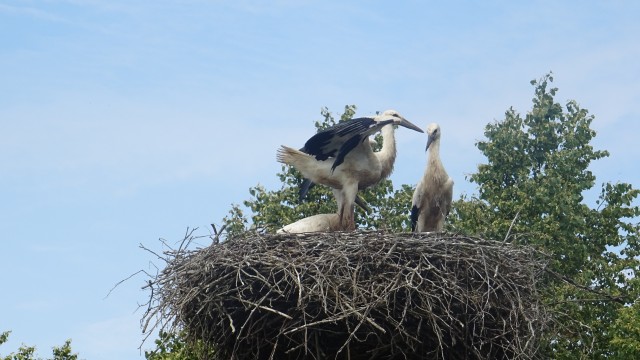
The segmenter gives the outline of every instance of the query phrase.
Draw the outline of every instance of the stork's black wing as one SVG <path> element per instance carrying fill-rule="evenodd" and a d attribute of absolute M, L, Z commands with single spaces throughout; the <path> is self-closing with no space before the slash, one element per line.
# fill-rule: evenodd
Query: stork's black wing
<path fill-rule="evenodd" d="M 299 201 L 302 202 L 311 188 L 316 185 L 310 179 L 304 178 L 302 184 L 300 185 L 299 196 Z"/>
<path fill-rule="evenodd" d="M 371 118 L 364 118 L 352 119 L 342 122 L 319 132 L 310 138 L 300 150 L 301 151 L 314 156 L 318 160 L 324 161 L 330 157 L 335 157 L 346 142 L 355 135 L 365 132 L 370 129 L 375 128 L 376 122 Z M 304 179 L 299 191 L 299 200 L 302 201 L 308 192 L 315 184 L 308 179 Z M 341 156 L 341 164 L 348 151 Z M 334 160 L 333 169 L 337 166 Z M 350 151 L 357 143 L 348 149 Z M 375 132 L 374 129 L 371 133 Z"/>
<path fill-rule="evenodd" d="M 338 152 L 331 169 L 334 171 L 336 167 L 343 163 L 346 155 L 363 141 L 366 137 L 359 134 L 356 134 L 343 143 Z"/>
<path fill-rule="evenodd" d="M 413 205 L 411 209 L 411 213 L 410 217 L 411 223 L 411 231 L 413 232 L 415 231 L 417 227 L 417 223 L 419 215 L 420 210 L 419 209 L 416 205 Z"/>
<path fill-rule="evenodd" d="M 335 160 L 332 166 L 332 172 L 338 166 L 343 163 L 346 155 L 357 146 L 365 140 L 372 134 L 379 130 L 384 126 L 388 124 L 393 123 L 393 120 L 385 120 L 376 122 L 364 131 L 354 134 L 347 140 L 343 143 L 339 150 Z"/>
<path fill-rule="evenodd" d="M 349 120 L 337 124 L 318 133 L 310 138 L 300 150 L 314 156 L 318 160 L 325 160 L 330 157 L 336 157 L 344 143 L 354 136 L 359 135 L 362 139 L 375 132 L 388 123 L 380 124 L 382 122 L 377 122 L 372 118 L 363 117 Z"/>
<path fill-rule="evenodd" d="M 332 171 L 343 162 L 346 155 L 362 141 L 372 134 L 378 131 L 384 126 L 393 122 L 393 120 L 383 121 L 376 122 L 373 118 L 363 117 L 348 120 L 337 124 L 318 133 L 310 138 L 300 150 L 301 151 L 314 156 L 318 160 L 322 161 L 332 157 L 336 158 L 332 166 Z M 314 184 L 309 179 L 304 179 L 299 194 L 300 201 L 304 198 L 309 190 Z"/>

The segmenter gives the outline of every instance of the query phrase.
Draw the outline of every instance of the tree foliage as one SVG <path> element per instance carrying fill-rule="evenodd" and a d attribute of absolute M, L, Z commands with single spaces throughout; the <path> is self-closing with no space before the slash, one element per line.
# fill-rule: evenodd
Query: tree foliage
<path fill-rule="evenodd" d="M 547 303 L 559 314 L 566 314 L 560 321 L 566 325 L 550 336 L 549 351 L 554 358 L 625 358 L 628 347 L 621 334 L 633 335 L 640 327 L 637 321 L 629 327 L 622 326 L 619 316 L 638 315 L 629 306 L 639 295 L 635 276 L 639 268 L 639 207 L 633 204 L 639 193 L 630 183 L 602 183 L 599 198 L 592 208 L 584 202 L 584 193 L 595 186 L 595 176 L 588 169 L 591 162 L 609 155 L 606 151 L 594 150 L 590 143 L 596 132 L 589 127 L 594 118 L 574 101 L 568 101 L 564 107 L 554 99 L 558 88 L 548 88 L 554 77 L 550 74 L 537 81 L 532 81 L 535 91 L 532 110 L 523 117 L 511 108 L 507 111 L 503 120 L 487 125 L 485 131 L 486 140 L 478 142 L 477 147 L 488 158 L 469 179 L 479 187 L 478 198 L 457 200 L 450 220 L 456 230 L 481 234 L 486 237 L 535 246 L 548 254 L 552 260 L 551 270 L 558 275 L 550 280 Z"/>
<path fill-rule="evenodd" d="M 19 348 L 17 352 L 13 352 L 5 356 L 0 356 L 0 360 L 41 360 L 42 358 L 36 356 L 36 347 L 32 346 L 28 346 L 23 344 Z M 52 357 L 48 360 L 77 360 L 78 357 L 77 353 L 72 353 L 71 340 L 66 340 L 62 346 L 54 346 L 52 349 Z M 0 333 L 0 345 L 4 344 L 8 339 L 10 331 Z"/>
<path fill-rule="evenodd" d="M 258 185 L 249 189 L 251 199 L 244 201 L 242 205 L 251 211 L 250 221 L 239 205 L 233 205 L 229 215 L 223 220 L 230 237 L 245 230 L 249 222 L 253 228 L 273 232 L 285 225 L 309 216 L 321 213 L 335 213 L 338 208 L 330 188 L 323 186 L 313 186 L 304 201 L 299 201 L 299 189 L 303 179 L 302 175 L 292 167 L 283 165 L 281 171 L 277 175 L 282 183 L 280 190 L 268 190 L 262 186 Z M 363 210 L 356 207 L 355 223 L 362 228 L 385 229 L 393 231 L 403 231 L 411 228 L 407 215 L 409 210 L 413 188 L 406 184 L 396 191 L 390 179 L 385 179 L 375 186 L 360 192 L 360 196 L 366 201 L 372 210 L 371 214 L 365 214 Z M 356 105 L 347 105 L 337 121 L 333 114 L 326 108 L 321 109 L 322 120 L 315 122 L 316 131 L 320 131 L 336 124 L 353 118 L 356 111 Z M 378 144 L 373 147 L 377 151 L 382 145 L 381 135 L 375 138 Z"/>
<path fill-rule="evenodd" d="M 158 339 L 155 340 L 156 348 L 155 350 L 145 351 L 145 359 L 150 360 L 197 360 L 203 357 L 212 359 L 215 353 L 212 349 L 205 349 L 202 343 L 192 344 L 185 342 L 183 335 L 183 333 L 173 333 L 162 331 L 160 331 Z"/>
<path fill-rule="evenodd" d="M 448 220 L 447 229 L 463 233 L 534 246 L 550 256 L 549 275 L 544 300 L 557 316 L 556 326 L 549 329 L 543 357 L 562 359 L 636 359 L 640 353 L 640 288 L 637 275 L 640 270 L 640 210 L 637 199 L 640 191 L 628 183 L 604 182 L 596 187 L 596 178 L 589 168 L 592 162 L 610 155 L 607 151 L 594 149 L 591 142 L 597 133 L 590 127 L 595 117 L 575 101 L 568 101 L 563 105 L 556 100 L 558 89 L 551 86 L 553 75 L 549 74 L 531 82 L 534 92 L 531 109 L 523 116 L 512 108 L 506 110 L 504 119 L 487 124 L 485 131 L 485 139 L 475 143 L 486 159 L 468 179 L 479 187 L 477 195 L 457 199 Z M 323 186 L 316 186 L 310 192 L 306 201 L 299 203 L 297 190 L 303 179 L 294 169 L 283 166 L 278 176 L 282 183 L 281 189 L 273 191 L 258 185 L 249 190 L 251 198 L 243 203 L 249 214 L 239 205 L 234 206 L 224 221 L 230 236 L 246 229 L 249 224 L 256 230 L 273 231 L 286 224 L 314 214 L 335 212 L 336 205 L 330 190 Z M 374 211 L 366 217 L 359 208 L 356 213 L 356 222 L 360 228 L 409 231 L 408 221 L 413 185 L 405 185 L 395 188 L 389 179 L 361 193 Z M 324 120 L 316 122 L 316 129 L 323 129 L 337 122 L 326 108 L 321 111 Z M 355 106 L 346 106 L 338 121 L 350 119 L 355 112 Z"/>
<path fill-rule="evenodd" d="M 280 190 L 268 190 L 259 184 L 249 189 L 250 199 L 245 201 L 241 205 L 233 204 L 228 214 L 223 220 L 226 238 L 232 237 L 245 231 L 250 227 L 255 230 L 272 232 L 287 224 L 318 213 L 333 213 L 337 211 L 337 205 L 330 189 L 324 186 L 315 186 L 311 188 L 304 201 L 299 200 L 299 188 L 303 180 L 302 175 L 293 168 L 283 165 L 277 176 L 282 183 Z M 411 227 L 408 216 L 413 187 L 406 185 L 401 186 L 399 190 L 394 190 L 392 183 L 388 178 L 373 187 L 359 193 L 373 211 L 365 216 L 363 209 L 356 208 L 356 223 L 363 228 L 386 229 L 392 231 L 405 231 Z M 156 350 L 146 351 L 145 355 L 148 360 L 184 360 L 195 359 L 200 350 L 184 343 L 182 334 L 178 334 L 162 332 L 155 342 Z M 319 131 L 352 118 L 356 111 L 356 105 L 347 105 L 337 119 L 327 108 L 321 109 L 322 120 L 315 121 L 315 129 Z M 374 148 L 377 152 L 382 144 L 382 138 L 377 135 Z"/>

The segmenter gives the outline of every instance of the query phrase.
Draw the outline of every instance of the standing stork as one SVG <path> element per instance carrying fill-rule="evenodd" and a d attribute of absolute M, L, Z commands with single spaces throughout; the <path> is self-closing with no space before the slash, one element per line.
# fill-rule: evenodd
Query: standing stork
<path fill-rule="evenodd" d="M 412 231 L 417 232 L 440 231 L 443 229 L 444 221 L 450 210 L 452 199 L 453 180 L 447 174 L 442 163 L 439 155 L 441 131 L 438 124 L 432 123 L 427 128 L 428 139 L 425 151 L 429 151 L 427 166 L 423 176 L 416 188 L 413 195 L 411 213 L 411 221 Z"/>
<path fill-rule="evenodd" d="M 279 162 L 293 166 L 302 173 L 304 177 L 315 183 L 326 185 L 334 189 L 334 193 L 338 206 L 338 213 L 342 230 L 355 230 L 354 211 L 354 204 L 358 190 L 373 186 L 383 179 L 389 176 L 393 169 L 396 155 L 396 147 L 393 125 L 400 125 L 420 132 L 424 132 L 420 128 L 406 120 L 394 110 L 388 110 L 372 118 L 367 117 L 352 119 L 321 131 L 309 139 L 300 151 L 283 145 L 278 151 L 277 158 Z M 368 140 L 368 136 L 380 130 L 383 138 L 382 150 L 374 153 Z"/>
<path fill-rule="evenodd" d="M 315 185 L 310 179 L 304 178 L 300 186 L 299 193 L 299 201 L 302 202 L 310 190 Z M 365 213 L 370 213 L 371 209 L 368 205 L 364 199 L 357 195 L 355 200 L 355 204 L 365 211 Z M 372 151 L 379 144 L 374 138 L 369 138 L 368 141 L 372 149 Z M 302 148 L 301 151 L 302 151 L 306 148 Z M 334 193 L 336 191 L 334 188 Z"/>

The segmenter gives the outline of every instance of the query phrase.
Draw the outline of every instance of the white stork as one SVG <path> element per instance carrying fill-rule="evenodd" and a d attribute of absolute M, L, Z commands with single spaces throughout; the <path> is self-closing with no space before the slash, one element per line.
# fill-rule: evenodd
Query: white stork
<path fill-rule="evenodd" d="M 443 229 L 444 221 L 450 210 L 452 199 L 453 180 L 447 174 L 442 163 L 439 155 L 441 131 L 438 124 L 432 123 L 427 128 L 428 139 L 425 151 L 429 150 L 427 165 L 423 176 L 416 188 L 412 197 L 411 219 L 412 231 L 417 232 L 440 231 Z"/>
<path fill-rule="evenodd" d="M 283 145 L 278 151 L 277 158 L 279 162 L 293 166 L 302 173 L 304 177 L 315 183 L 326 185 L 334 189 L 342 230 L 355 230 L 354 213 L 354 204 L 358 190 L 373 186 L 383 179 L 389 176 L 393 169 L 396 155 L 396 147 L 393 125 L 400 125 L 419 132 L 423 132 L 420 128 L 405 119 L 393 110 L 388 110 L 372 118 L 358 118 L 346 121 L 318 133 L 309 139 L 300 151 Z M 383 145 L 381 150 L 374 153 L 368 140 L 368 136 L 380 130 L 383 138 Z"/>
<path fill-rule="evenodd" d="M 299 201 L 302 202 L 311 188 L 316 185 L 309 179 L 305 178 L 300 186 L 299 193 Z M 371 209 L 368 205 L 364 199 L 357 195 L 355 200 L 355 204 L 365 211 L 365 213 L 370 213 Z M 369 137 L 369 143 L 373 152 L 373 150 L 379 143 L 374 139 Z M 334 197 L 335 193 L 336 189 L 334 189 Z"/>
<path fill-rule="evenodd" d="M 277 231 L 278 234 L 285 233 L 293 233 L 291 234 L 310 232 L 325 232 L 338 231 L 342 230 L 339 215 L 335 213 L 329 214 L 319 214 L 307 217 L 285 226 Z"/>

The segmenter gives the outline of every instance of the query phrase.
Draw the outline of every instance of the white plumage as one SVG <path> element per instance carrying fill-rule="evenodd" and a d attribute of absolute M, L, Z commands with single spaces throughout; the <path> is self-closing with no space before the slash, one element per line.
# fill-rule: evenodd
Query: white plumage
<path fill-rule="evenodd" d="M 320 232 L 328 232 L 341 230 L 339 214 L 333 213 L 331 214 L 319 214 L 307 217 L 285 226 L 277 231 L 277 233 L 293 233 Z"/>
<path fill-rule="evenodd" d="M 301 151 L 283 145 L 278 151 L 277 156 L 278 161 L 295 167 L 306 178 L 315 183 L 322 184 L 333 188 L 338 206 L 338 213 L 342 230 L 355 230 L 354 211 L 354 203 L 358 190 L 375 185 L 381 180 L 389 176 L 393 169 L 396 155 L 396 148 L 393 124 L 400 125 L 423 133 L 420 128 L 409 122 L 393 110 L 388 110 L 373 118 L 363 118 L 353 119 L 320 132 L 309 139 Z M 374 153 L 367 136 L 381 130 L 383 141 L 381 150 Z"/>
<path fill-rule="evenodd" d="M 453 180 L 449 177 L 442 163 L 439 155 L 441 131 L 438 124 L 432 123 L 427 128 L 428 139 L 426 148 L 429 152 L 426 169 L 422 178 L 415 189 L 412 200 L 411 219 L 412 231 L 418 232 L 441 231 L 444 226 L 444 221 L 450 210 L 452 199 Z"/>

